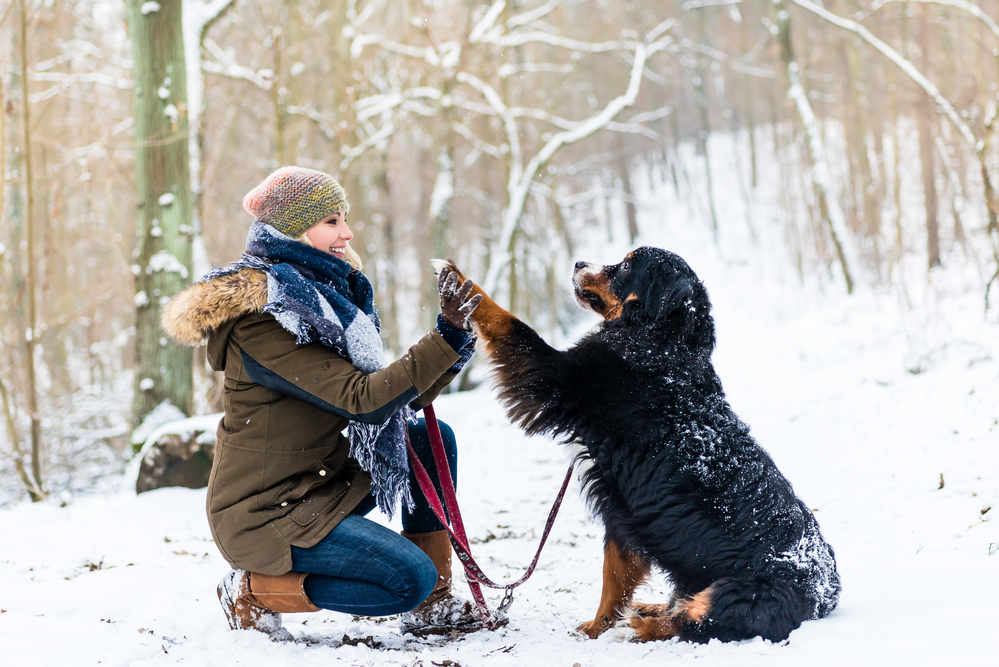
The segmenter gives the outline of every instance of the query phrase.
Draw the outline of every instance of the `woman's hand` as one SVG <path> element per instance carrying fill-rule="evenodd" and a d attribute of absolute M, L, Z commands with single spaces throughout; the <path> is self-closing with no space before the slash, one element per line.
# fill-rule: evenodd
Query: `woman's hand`
<path fill-rule="evenodd" d="M 447 266 L 440 270 L 438 277 L 438 287 L 441 300 L 441 315 L 445 322 L 458 329 L 469 331 L 469 317 L 479 304 L 483 298 L 481 294 L 469 297 L 473 288 L 473 282 L 468 278 L 459 286 L 457 274 L 452 271 Z"/>

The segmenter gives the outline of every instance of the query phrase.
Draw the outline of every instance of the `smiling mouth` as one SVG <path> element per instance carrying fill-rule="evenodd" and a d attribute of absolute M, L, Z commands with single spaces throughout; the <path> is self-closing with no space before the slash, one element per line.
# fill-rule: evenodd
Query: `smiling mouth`
<path fill-rule="evenodd" d="M 345 257 L 345 247 L 333 247 L 329 247 L 329 252 L 334 255 L 342 259 Z"/>

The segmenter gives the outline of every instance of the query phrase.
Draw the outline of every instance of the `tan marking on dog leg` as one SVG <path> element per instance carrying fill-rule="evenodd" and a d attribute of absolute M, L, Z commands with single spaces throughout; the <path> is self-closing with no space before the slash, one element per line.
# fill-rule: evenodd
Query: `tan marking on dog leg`
<path fill-rule="evenodd" d="M 683 605 L 684 608 L 682 613 L 685 615 L 685 620 L 696 622 L 701 625 L 705 616 L 710 612 L 711 606 L 711 596 L 714 588 L 710 587 L 695 595 Z"/>
<path fill-rule="evenodd" d="M 622 612 L 629 604 L 636 588 L 644 582 L 648 576 L 651 568 L 650 563 L 642 557 L 620 547 L 615 542 L 608 540 L 605 549 L 605 556 L 603 568 L 603 584 L 600 604 L 594 619 L 580 625 L 577 630 L 591 638 L 596 638 L 612 626 Z"/>
<path fill-rule="evenodd" d="M 678 635 L 682 629 L 684 623 L 674 617 L 652 618 L 645 618 L 637 617 L 630 620 L 630 626 L 636 634 L 632 641 L 640 642 L 668 640 Z"/>
<path fill-rule="evenodd" d="M 470 321 L 475 333 L 486 345 L 486 352 L 490 352 L 489 344 L 493 339 L 500 338 L 509 333 L 512 320 L 516 319 L 513 315 L 501 307 L 485 293 L 477 283 L 473 283 L 473 288 L 470 297 L 480 293 L 483 297 L 479 305 L 471 315 Z M 457 275 L 459 284 L 463 283 L 467 278 L 450 259 L 441 264 L 440 268 L 446 267 Z"/>
<path fill-rule="evenodd" d="M 631 607 L 637 613 L 627 622 L 635 632 L 634 641 L 656 641 L 669 639 L 680 634 L 686 622 L 703 623 L 711 608 L 711 596 L 714 590 L 710 587 L 689 598 L 677 600 L 668 605 L 636 604 Z"/>
<path fill-rule="evenodd" d="M 665 616 L 669 614 L 672 607 L 672 604 L 634 602 L 630 607 L 639 617 L 652 618 Z"/>

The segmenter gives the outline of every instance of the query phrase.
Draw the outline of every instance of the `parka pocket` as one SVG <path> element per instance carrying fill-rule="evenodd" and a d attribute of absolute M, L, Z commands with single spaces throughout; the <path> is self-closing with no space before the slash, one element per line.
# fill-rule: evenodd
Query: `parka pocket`
<path fill-rule="evenodd" d="M 337 505 L 345 496 L 349 487 L 348 484 L 338 484 L 336 489 L 331 489 L 332 493 L 328 495 L 324 493 L 312 495 L 296 505 L 286 516 L 301 526 L 308 526 L 329 508 Z"/>

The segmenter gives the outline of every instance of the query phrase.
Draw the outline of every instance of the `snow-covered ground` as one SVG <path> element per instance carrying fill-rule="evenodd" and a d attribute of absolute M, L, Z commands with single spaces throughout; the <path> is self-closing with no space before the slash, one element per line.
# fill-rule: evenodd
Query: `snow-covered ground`
<path fill-rule="evenodd" d="M 628 665 L 694 658 L 706 665 L 995 665 L 999 603 L 999 326 L 983 322 L 979 276 L 958 267 L 913 280 L 909 290 L 863 288 L 848 298 L 838 283 L 802 284 L 782 256 L 781 231 L 757 218 L 758 244 L 724 237 L 718 249 L 684 206 L 661 189 L 642 212 L 644 241 L 681 252 L 706 282 L 714 302 L 719 344 L 714 360 L 732 404 L 818 517 L 825 537 L 835 548 L 844 585 L 840 606 L 827 620 L 807 622 L 782 644 L 755 641 L 697 646 L 674 642 L 634 644 L 580 638 L 572 629 L 595 614 L 601 583 L 602 528 L 589 518 L 574 483 L 533 579 L 518 590 L 508 627 L 447 641 L 400 636 L 395 619 L 361 619 L 334 613 L 285 615 L 297 644 L 275 644 L 252 632 L 230 632 L 215 597 L 215 586 L 227 567 L 211 542 L 204 512 L 204 492 L 182 489 L 80 496 L 34 505 L 23 503 L 0 510 L 0 664 L 7 665 L 326 665 Z M 487 386 L 470 393 L 440 398 L 436 412 L 455 429 L 459 443 L 459 498 L 479 562 L 493 578 L 515 580 L 529 561 L 568 461 L 567 452 L 544 438 L 527 439 L 508 424 Z M 601 262 L 618 261 L 626 246 L 595 239 L 579 258 Z M 665 600 L 669 585 L 658 575 L 639 600 Z"/>

